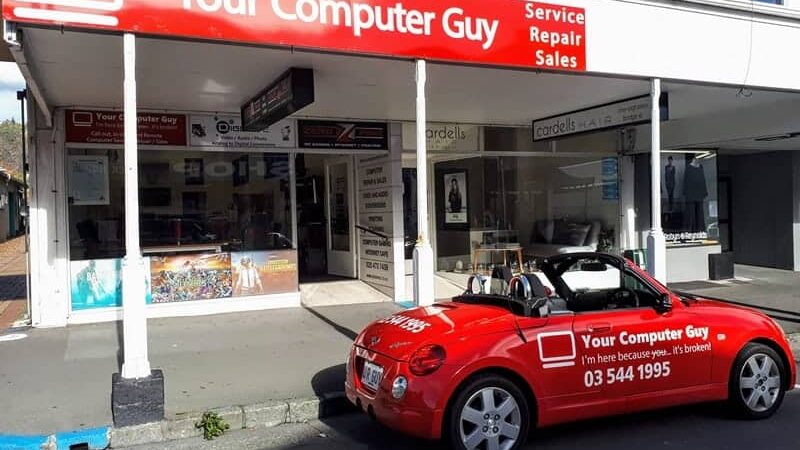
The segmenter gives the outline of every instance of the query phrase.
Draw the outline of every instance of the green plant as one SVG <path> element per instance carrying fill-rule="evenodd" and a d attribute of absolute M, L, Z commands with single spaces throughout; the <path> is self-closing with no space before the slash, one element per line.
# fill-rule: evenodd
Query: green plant
<path fill-rule="evenodd" d="M 200 421 L 195 423 L 195 427 L 203 430 L 204 439 L 211 440 L 224 434 L 231 426 L 221 417 L 217 413 L 211 412 L 204 412 Z"/>

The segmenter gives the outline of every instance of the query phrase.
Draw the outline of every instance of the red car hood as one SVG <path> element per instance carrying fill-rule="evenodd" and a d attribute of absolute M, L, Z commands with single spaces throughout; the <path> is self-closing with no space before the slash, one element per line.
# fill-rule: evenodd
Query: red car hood
<path fill-rule="evenodd" d="M 466 336 L 484 335 L 501 331 L 515 331 L 514 316 L 508 311 L 499 307 L 480 305 L 472 305 L 448 302 L 403 311 L 375 322 L 366 327 L 356 339 L 355 344 L 400 361 L 407 361 L 413 352 L 426 344 L 437 344 L 445 346 L 449 342 L 461 339 Z"/>

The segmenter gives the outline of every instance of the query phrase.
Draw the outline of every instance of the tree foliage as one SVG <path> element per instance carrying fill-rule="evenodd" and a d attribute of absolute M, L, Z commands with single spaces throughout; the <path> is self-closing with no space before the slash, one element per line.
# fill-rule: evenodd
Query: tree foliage
<path fill-rule="evenodd" d="M 22 167 L 22 125 L 12 119 L 0 122 L 0 166 L 12 174 L 14 178 L 21 179 Z"/>

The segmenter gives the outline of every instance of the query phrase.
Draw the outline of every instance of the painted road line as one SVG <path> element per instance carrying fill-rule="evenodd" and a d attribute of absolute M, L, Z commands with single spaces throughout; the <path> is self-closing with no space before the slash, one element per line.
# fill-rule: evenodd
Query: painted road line
<path fill-rule="evenodd" d="M 27 335 L 23 333 L 11 333 L 13 334 L 9 334 L 0 336 L 0 342 L 5 342 L 19 340 L 23 339 L 27 337 Z"/>

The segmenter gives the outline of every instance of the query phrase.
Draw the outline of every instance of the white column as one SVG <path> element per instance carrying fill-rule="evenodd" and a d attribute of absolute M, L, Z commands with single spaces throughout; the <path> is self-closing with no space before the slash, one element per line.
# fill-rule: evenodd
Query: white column
<path fill-rule="evenodd" d="M 433 252 L 430 242 L 429 235 L 428 204 L 427 148 L 426 129 L 426 99 L 425 95 L 426 77 L 426 62 L 422 60 L 416 60 L 416 102 L 417 194 L 418 236 L 413 255 L 414 267 L 414 303 L 419 306 L 427 306 L 434 303 L 434 275 Z"/>
<path fill-rule="evenodd" d="M 666 262 L 666 245 L 661 223 L 661 173 L 660 106 L 661 88 L 660 79 L 654 78 L 651 82 L 651 196 L 651 228 L 647 240 L 647 268 L 649 273 L 660 282 L 665 283 L 667 279 Z"/>
<path fill-rule="evenodd" d="M 152 373 L 148 359 L 147 322 L 145 313 L 144 264 L 141 254 L 139 239 L 138 155 L 137 126 L 136 76 L 135 65 L 136 60 L 135 45 L 135 35 L 126 32 L 124 39 L 124 153 L 125 172 L 124 179 L 125 203 L 125 230 L 126 254 L 122 264 L 123 318 L 123 347 L 124 361 L 122 367 L 122 378 L 146 378 Z"/>

